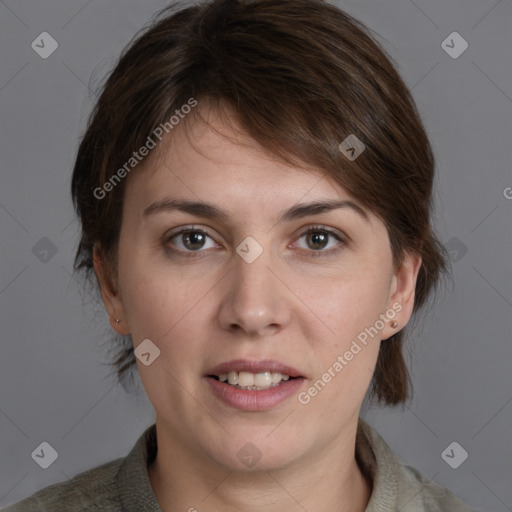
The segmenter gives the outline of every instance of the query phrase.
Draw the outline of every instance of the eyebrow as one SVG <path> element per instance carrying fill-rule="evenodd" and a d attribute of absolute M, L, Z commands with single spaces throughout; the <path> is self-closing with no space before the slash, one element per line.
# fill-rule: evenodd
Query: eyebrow
<path fill-rule="evenodd" d="M 229 215 L 223 210 L 214 205 L 205 202 L 171 199 L 164 199 L 153 203 L 144 210 L 143 215 L 144 217 L 155 214 L 166 212 L 181 211 L 196 216 L 216 220 L 225 223 L 229 223 Z M 352 201 L 348 200 L 326 200 L 322 201 L 317 201 L 305 204 L 298 204 L 282 212 L 279 218 L 278 223 L 286 222 L 339 209 L 351 209 L 361 216 L 364 220 L 368 222 L 369 218 L 367 214 L 359 205 Z"/>

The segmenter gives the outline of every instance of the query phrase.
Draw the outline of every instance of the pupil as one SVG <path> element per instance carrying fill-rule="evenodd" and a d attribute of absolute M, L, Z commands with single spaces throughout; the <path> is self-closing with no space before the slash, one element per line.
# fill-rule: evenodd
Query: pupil
<path fill-rule="evenodd" d="M 324 233 L 315 232 L 310 234 L 311 239 L 313 244 L 309 244 L 314 248 L 321 248 L 325 247 L 326 240 L 328 236 Z M 321 245 L 319 246 L 321 247 L 315 247 L 313 246 L 317 244 Z"/>
<path fill-rule="evenodd" d="M 188 245 L 193 247 L 188 248 L 196 249 L 201 247 L 204 243 L 204 236 L 202 233 L 198 232 L 189 232 L 184 235 L 186 241 L 189 242 Z"/>

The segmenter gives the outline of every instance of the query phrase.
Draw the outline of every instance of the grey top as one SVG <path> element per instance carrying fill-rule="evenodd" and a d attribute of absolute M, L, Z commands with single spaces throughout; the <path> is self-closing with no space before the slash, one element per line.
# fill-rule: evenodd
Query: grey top
<path fill-rule="evenodd" d="M 30 497 L 7 508 L 4 512 L 61 511 L 71 512 L 88 511 L 117 512 L 123 511 L 143 512 L 162 512 L 151 487 L 147 467 L 155 458 L 157 450 L 156 435 L 156 427 L 154 423 L 141 435 L 128 455 L 79 474 L 68 481 L 49 486 L 35 493 Z M 360 418 L 356 441 L 356 458 L 365 476 L 372 482 L 373 488 L 366 512 L 475 512 L 460 501 L 448 490 L 439 486 L 418 471 L 402 463 L 379 434 Z"/>

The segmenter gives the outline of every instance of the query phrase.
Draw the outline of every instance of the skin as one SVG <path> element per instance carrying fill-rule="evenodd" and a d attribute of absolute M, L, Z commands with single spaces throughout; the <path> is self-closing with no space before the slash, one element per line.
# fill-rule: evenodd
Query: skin
<path fill-rule="evenodd" d="M 187 132 L 178 130 L 162 152 L 148 163 L 144 171 L 131 174 L 126 185 L 116 279 L 109 274 L 101 250 L 96 246 L 93 261 L 112 326 L 121 334 L 131 334 L 135 347 L 148 337 L 162 352 L 149 367 L 136 360 L 145 390 L 156 411 L 158 455 L 149 469 L 150 483 L 164 512 L 191 510 L 206 511 L 364 511 L 371 495 L 371 483 L 364 478 L 354 458 L 357 423 L 362 401 L 370 383 L 381 342 L 406 325 L 412 312 L 416 279 L 421 259 L 409 253 L 399 269 L 394 268 L 387 230 L 381 220 L 367 210 L 367 220 L 353 209 L 343 208 L 277 224 L 280 212 L 296 204 L 329 199 L 352 199 L 348 193 L 318 169 L 303 169 L 279 163 L 240 130 L 228 113 L 229 123 L 214 110 L 202 110 L 205 121 L 191 121 Z M 306 378 L 299 391 L 306 391 L 344 353 L 360 332 L 370 326 L 396 302 L 403 307 L 396 315 L 397 329 L 390 326 L 391 321 L 305 406 L 294 395 L 272 409 L 258 412 L 237 410 L 216 399 L 203 377 L 215 365 L 237 358 L 278 360 L 299 370 Z M 225 223 L 177 211 L 143 216 L 144 209 L 163 198 L 205 201 L 225 210 L 228 218 Z M 250 265 L 237 254 L 236 247 L 249 235 L 263 248 L 263 253 Z M 263 456 L 255 466 L 247 468 L 236 455 L 247 442 L 253 443 Z M 331 235 L 322 243 L 303 232 L 316 224 L 343 236 L 344 244 Z M 204 246 L 183 236 L 169 237 L 183 227 L 205 230 Z M 330 256 L 317 255 L 333 249 L 340 249 Z"/>

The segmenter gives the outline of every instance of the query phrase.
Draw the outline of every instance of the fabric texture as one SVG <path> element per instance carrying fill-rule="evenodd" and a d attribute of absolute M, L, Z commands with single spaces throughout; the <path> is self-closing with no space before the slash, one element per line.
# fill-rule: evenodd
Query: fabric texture
<path fill-rule="evenodd" d="M 156 427 L 154 423 L 144 431 L 128 455 L 79 474 L 68 481 L 49 486 L 35 493 L 31 496 L 7 508 L 3 512 L 78 512 L 91 511 L 114 512 L 162 512 L 151 487 L 147 467 L 155 458 L 157 450 Z M 359 419 L 356 443 L 356 458 L 364 474 L 372 483 L 373 487 L 371 497 L 365 512 L 477 512 L 466 506 L 448 490 L 432 482 L 424 475 L 415 469 L 405 465 L 399 460 L 381 436 L 363 420 Z"/>

